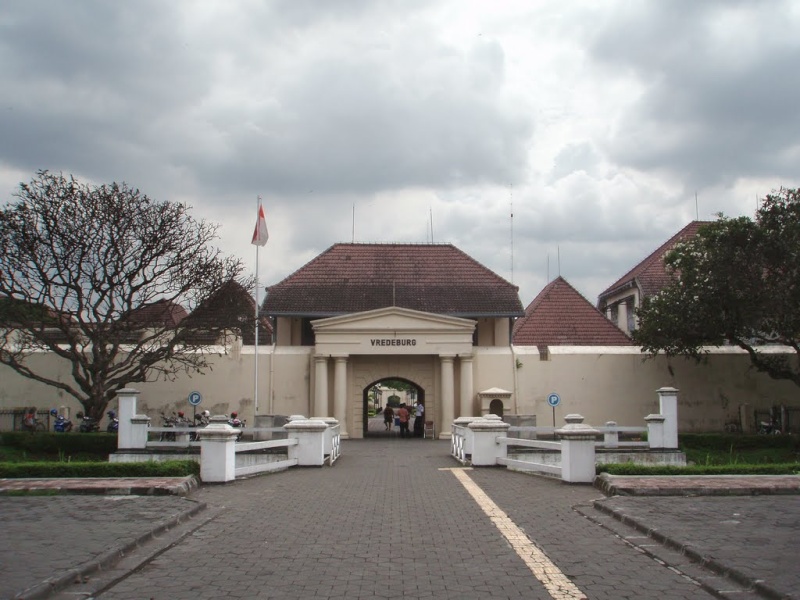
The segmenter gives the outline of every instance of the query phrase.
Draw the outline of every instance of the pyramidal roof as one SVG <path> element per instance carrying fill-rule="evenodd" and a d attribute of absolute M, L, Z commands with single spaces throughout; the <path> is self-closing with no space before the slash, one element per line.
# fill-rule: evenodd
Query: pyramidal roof
<path fill-rule="evenodd" d="M 456 316 L 522 316 L 524 312 L 516 287 L 451 244 L 400 244 L 340 243 L 334 245 L 280 282 L 269 288 L 261 311 L 274 316 L 329 316 L 396 306 L 426 312 Z"/>
<path fill-rule="evenodd" d="M 545 287 L 526 308 L 524 317 L 515 323 L 513 331 L 513 344 L 519 346 L 556 346 L 560 345 L 583 346 L 625 346 L 632 345 L 630 338 L 609 320 L 564 279 L 559 276 Z"/>
<path fill-rule="evenodd" d="M 613 294 L 617 291 L 637 283 L 645 296 L 652 296 L 670 283 L 670 277 L 666 270 L 664 259 L 665 255 L 679 242 L 695 236 L 700 228 L 711 222 L 705 221 L 692 221 L 624 275 L 600 294 L 600 299 Z"/>

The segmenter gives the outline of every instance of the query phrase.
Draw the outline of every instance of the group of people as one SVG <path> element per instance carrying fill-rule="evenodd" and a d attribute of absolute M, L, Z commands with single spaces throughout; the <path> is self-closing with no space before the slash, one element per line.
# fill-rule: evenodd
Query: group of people
<path fill-rule="evenodd" d="M 411 414 L 406 404 L 402 403 L 396 411 L 388 405 L 383 409 L 384 422 L 386 431 L 391 431 L 395 420 L 397 419 L 401 437 L 411 436 L 409 429 L 409 423 Z M 419 401 L 414 408 L 413 437 L 424 437 L 425 409 L 423 402 Z"/>

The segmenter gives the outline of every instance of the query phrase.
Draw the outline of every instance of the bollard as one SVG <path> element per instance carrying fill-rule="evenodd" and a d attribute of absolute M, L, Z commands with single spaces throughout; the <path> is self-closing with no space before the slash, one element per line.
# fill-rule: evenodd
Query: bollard
<path fill-rule="evenodd" d="M 593 483 L 595 476 L 595 438 L 600 432 L 588 425 L 583 424 L 583 416 L 576 414 L 570 414 L 565 417 L 567 425 L 555 431 L 561 438 L 562 480 L 569 483 Z"/>

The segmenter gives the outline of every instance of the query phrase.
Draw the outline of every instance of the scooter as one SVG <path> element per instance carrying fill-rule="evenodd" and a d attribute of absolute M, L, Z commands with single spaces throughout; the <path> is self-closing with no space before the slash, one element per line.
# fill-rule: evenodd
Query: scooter
<path fill-rule="evenodd" d="M 50 409 L 50 415 L 54 417 L 54 432 L 64 433 L 72 431 L 73 423 L 68 419 L 62 415 L 60 415 L 56 409 Z"/>

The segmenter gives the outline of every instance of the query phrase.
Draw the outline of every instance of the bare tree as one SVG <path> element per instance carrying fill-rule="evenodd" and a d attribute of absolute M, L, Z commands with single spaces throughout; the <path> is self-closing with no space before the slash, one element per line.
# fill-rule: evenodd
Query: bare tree
<path fill-rule="evenodd" d="M 222 285 L 239 277 L 243 268 L 240 259 L 226 258 L 212 244 L 217 237 L 217 225 L 193 219 L 184 204 L 155 201 L 124 183 L 95 186 L 82 185 L 74 177 L 40 171 L 29 184 L 21 184 L 15 201 L 6 205 L 0 214 L 0 361 L 23 376 L 52 386 L 76 398 L 90 416 L 99 419 L 117 390 L 133 383 L 162 379 L 173 380 L 179 372 L 201 373 L 208 369 L 208 347 L 242 323 L 242 315 L 222 315 L 217 319 L 194 319 L 189 312 L 207 302 Z M 36 369 L 29 359 L 32 352 L 46 350 L 71 363 L 72 382 L 59 380 L 52 373 Z"/>

